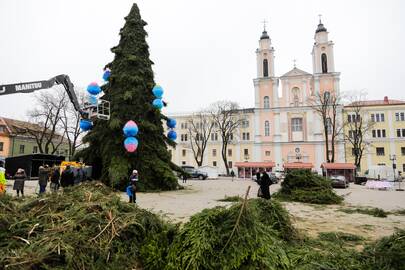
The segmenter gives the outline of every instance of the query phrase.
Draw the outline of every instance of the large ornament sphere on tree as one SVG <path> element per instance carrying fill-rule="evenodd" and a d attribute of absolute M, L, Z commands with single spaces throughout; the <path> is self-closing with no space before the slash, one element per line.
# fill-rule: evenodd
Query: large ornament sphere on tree
<path fill-rule="evenodd" d="M 171 162 L 171 158 L 166 146 L 176 144 L 165 135 L 161 120 L 168 120 L 163 114 L 152 105 L 155 97 L 152 91 L 155 85 L 152 67 L 152 62 L 149 58 L 149 47 L 145 40 L 147 34 L 143 27 L 147 24 L 141 19 L 138 7 L 134 3 L 129 14 L 125 19 L 126 23 L 120 31 L 120 40 L 118 45 L 111 50 L 115 55 L 114 61 L 104 67 L 112 71 L 108 76 L 108 83 L 102 86 L 104 94 L 103 99 L 110 101 L 111 107 L 111 116 L 109 121 L 95 121 L 93 129 L 82 140 L 90 146 L 77 155 L 82 157 L 86 163 L 90 163 L 93 167 L 94 174 L 93 176 L 114 187 L 124 188 L 127 184 L 131 170 L 137 169 L 139 173 L 139 180 L 137 187 L 141 190 L 169 190 L 177 188 L 177 179 L 173 173 L 178 167 Z M 140 142 L 135 152 L 129 154 L 123 146 L 124 137 L 122 128 L 129 119 L 136 120 L 139 130 L 137 138 Z M 155 92 L 159 95 L 160 91 Z"/>

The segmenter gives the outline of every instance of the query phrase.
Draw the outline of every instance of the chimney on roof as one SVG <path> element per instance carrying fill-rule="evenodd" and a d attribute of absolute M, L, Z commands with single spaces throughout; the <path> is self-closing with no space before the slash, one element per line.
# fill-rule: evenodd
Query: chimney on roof
<path fill-rule="evenodd" d="M 388 104 L 389 103 L 388 96 L 384 96 L 384 104 Z"/>

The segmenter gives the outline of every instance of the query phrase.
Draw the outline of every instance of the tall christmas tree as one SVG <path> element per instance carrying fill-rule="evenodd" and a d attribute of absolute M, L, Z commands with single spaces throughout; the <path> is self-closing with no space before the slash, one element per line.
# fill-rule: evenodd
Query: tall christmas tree
<path fill-rule="evenodd" d="M 90 145 L 78 154 L 88 163 L 93 164 L 93 169 L 103 182 L 113 186 L 122 188 L 127 184 L 129 175 L 133 169 L 137 169 L 139 173 L 139 188 L 146 190 L 168 190 L 177 188 L 177 180 L 172 169 L 179 169 L 171 162 L 171 158 L 166 146 L 174 143 L 164 135 L 164 130 L 162 126 L 162 120 L 167 119 L 160 111 L 152 106 L 154 97 L 151 91 L 155 84 L 153 72 L 151 67 L 153 63 L 149 58 L 149 48 L 145 39 L 147 34 L 144 28 L 146 22 L 141 19 L 138 7 L 135 3 L 126 19 L 126 23 L 119 33 L 121 37 L 118 46 L 111 49 L 115 56 L 114 60 L 105 67 L 112 69 L 108 84 L 103 87 L 104 94 L 103 99 L 110 101 L 111 105 L 111 116 L 109 121 L 97 120 L 93 129 L 82 140 Z M 138 150 L 134 153 L 128 153 L 123 146 L 124 138 L 122 128 L 128 120 L 133 120 L 138 124 L 139 130 L 137 137 L 139 141 Z"/>

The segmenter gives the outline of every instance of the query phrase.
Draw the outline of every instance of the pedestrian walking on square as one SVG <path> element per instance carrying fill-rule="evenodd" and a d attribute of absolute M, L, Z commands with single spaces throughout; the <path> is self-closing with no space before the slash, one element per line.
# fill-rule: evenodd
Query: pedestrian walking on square
<path fill-rule="evenodd" d="M 266 199 L 270 199 L 270 192 L 269 188 L 272 183 L 270 178 L 267 172 L 263 170 L 260 182 L 260 187 L 262 194 L 262 198 Z"/>
<path fill-rule="evenodd" d="M 182 183 L 186 183 L 187 179 L 187 174 L 185 171 L 182 175 Z"/>
<path fill-rule="evenodd" d="M 45 168 L 44 166 L 40 166 L 39 168 L 38 175 L 38 183 L 40 188 L 39 191 L 39 195 L 45 193 L 47 184 L 48 183 L 49 175 L 49 168 L 46 164 Z"/>
<path fill-rule="evenodd" d="M 74 184 L 74 173 L 69 164 L 63 172 L 62 171 L 61 180 L 61 185 L 62 187 L 73 186 Z"/>
<path fill-rule="evenodd" d="M 17 194 L 17 196 L 18 198 L 21 192 L 22 197 L 24 197 L 24 189 L 25 181 L 27 177 L 24 170 L 25 169 L 19 168 L 13 178 L 14 180 L 13 190 L 16 190 Z"/>
<path fill-rule="evenodd" d="M 235 174 L 233 170 L 232 170 L 230 174 L 231 174 L 232 180 L 233 182 L 235 175 Z"/>
<path fill-rule="evenodd" d="M 59 190 L 60 182 L 60 168 L 56 166 L 56 167 L 53 168 L 50 179 L 51 180 L 50 187 L 52 192 L 57 192 L 58 188 Z"/>

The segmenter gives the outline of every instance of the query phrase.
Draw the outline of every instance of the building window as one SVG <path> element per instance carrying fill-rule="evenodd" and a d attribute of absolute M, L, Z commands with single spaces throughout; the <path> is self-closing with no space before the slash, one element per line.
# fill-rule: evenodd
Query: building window
<path fill-rule="evenodd" d="M 396 114 L 395 112 L 396 121 L 405 121 L 405 113 L 403 112 L 397 112 Z"/>
<path fill-rule="evenodd" d="M 352 156 L 355 156 L 356 154 L 356 149 L 354 148 L 352 148 Z"/>
<path fill-rule="evenodd" d="M 182 165 L 186 165 L 186 161 L 182 161 Z"/>
<path fill-rule="evenodd" d="M 360 115 L 358 114 L 350 114 L 346 115 L 348 116 L 348 121 L 349 123 L 354 122 L 360 122 Z"/>
<path fill-rule="evenodd" d="M 374 113 L 376 114 L 371 114 L 371 121 L 374 122 L 384 122 L 385 120 L 385 118 L 384 113 Z"/>
<path fill-rule="evenodd" d="M 265 151 L 265 156 L 270 156 L 271 152 L 272 151 Z"/>
<path fill-rule="evenodd" d="M 270 108 L 270 103 L 268 95 L 267 97 L 266 95 L 263 99 L 263 103 L 264 103 L 263 107 L 266 109 Z"/>
<path fill-rule="evenodd" d="M 217 162 L 215 161 L 213 161 L 213 166 L 216 167 L 217 166 Z"/>
<path fill-rule="evenodd" d="M 181 129 L 187 129 L 187 122 L 183 122 L 185 123 L 181 123 Z"/>
<path fill-rule="evenodd" d="M 405 156 L 405 147 L 401 147 L 401 155 L 404 156 Z"/>
<path fill-rule="evenodd" d="M 405 172 L 405 164 L 403 164 L 403 167 L 402 172 Z"/>
<path fill-rule="evenodd" d="M 384 129 L 380 130 L 380 129 L 376 130 L 372 130 L 372 137 L 375 138 L 385 138 L 386 136 L 386 130 Z"/>
<path fill-rule="evenodd" d="M 302 118 L 292 118 L 291 121 L 291 127 L 293 132 L 297 132 L 302 131 Z"/>
<path fill-rule="evenodd" d="M 270 126 L 269 121 L 265 121 L 265 130 L 264 130 L 265 132 L 265 136 L 270 136 Z"/>
<path fill-rule="evenodd" d="M 377 156 L 384 156 L 385 154 L 384 147 L 376 147 L 376 150 Z"/>
<path fill-rule="evenodd" d="M 326 120 L 327 130 L 328 134 L 332 134 L 332 122 L 330 117 L 329 116 Z"/>
<path fill-rule="evenodd" d="M 182 156 L 185 157 L 186 155 L 186 150 L 184 148 L 182 151 Z"/>
<path fill-rule="evenodd" d="M 167 151 L 169 152 L 170 157 L 172 157 L 172 150 Z"/>
<path fill-rule="evenodd" d="M 243 120 L 241 123 L 241 127 L 244 128 L 248 128 L 249 126 L 249 121 L 247 120 Z"/>
<path fill-rule="evenodd" d="M 295 107 L 299 106 L 299 88 L 295 87 L 292 89 L 293 103 Z"/>
<path fill-rule="evenodd" d="M 7 128 L 3 125 L 0 125 L 0 133 L 4 133 L 6 129 Z"/>
<path fill-rule="evenodd" d="M 263 77 L 268 77 L 268 61 L 269 60 L 265 59 L 263 61 Z"/>
<path fill-rule="evenodd" d="M 397 137 L 405 137 L 405 129 L 397 129 Z"/>
<path fill-rule="evenodd" d="M 232 149 L 228 149 L 228 156 L 231 157 L 232 155 Z"/>
<path fill-rule="evenodd" d="M 33 149 L 33 153 L 35 153 L 33 154 L 38 153 L 38 146 L 34 146 Z"/>
<path fill-rule="evenodd" d="M 4 143 L 2 142 L 0 142 L 0 151 L 3 151 L 4 145 Z"/>
<path fill-rule="evenodd" d="M 183 142 L 184 140 L 184 142 L 188 140 L 188 138 L 187 134 L 181 134 L 181 141 Z"/>
<path fill-rule="evenodd" d="M 211 141 L 218 141 L 218 134 L 216 133 L 211 133 Z"/>
<path fill-rule="evenodd" d="M 244 131 L 242 134 L 242 140 L 250 140 L 250 133 L 248 132 L 245 133 Z"/>
<path fill-rule="evenodd" d="M 212 156 L 215 157 L 216 157 L 217 153 L 217 150 L 216 149 L 212 149 Z"/>
<path fill-rule="evenodd" d="M 327 61 L 327 55 L 324 53 L 322 53 L 321 57 L 322 69 L 322 73 L 326 73 L 328 72 Z"/>
<path fill-rule="evenodd" d="M 19 152 L 20 154 L 24 154 L 25 149 L 25 145 L 20 145 Z"/>
<path fill-rule="evenodd" d="M 244 156 L 248 156 L 249 154 L 249 153 L 248 149 L 244 149 Z"/>
<path fill-rule="evenodd" d="M 232 165 L 232 161 L 228 161 L 228 168 L 232 168 L 233 164 Z"/>
<path fill-rule="evenodd" d="M 231 133 L 229 137 L 229 140 L 232 141 L 233 139 L 233 133 Z"/>

